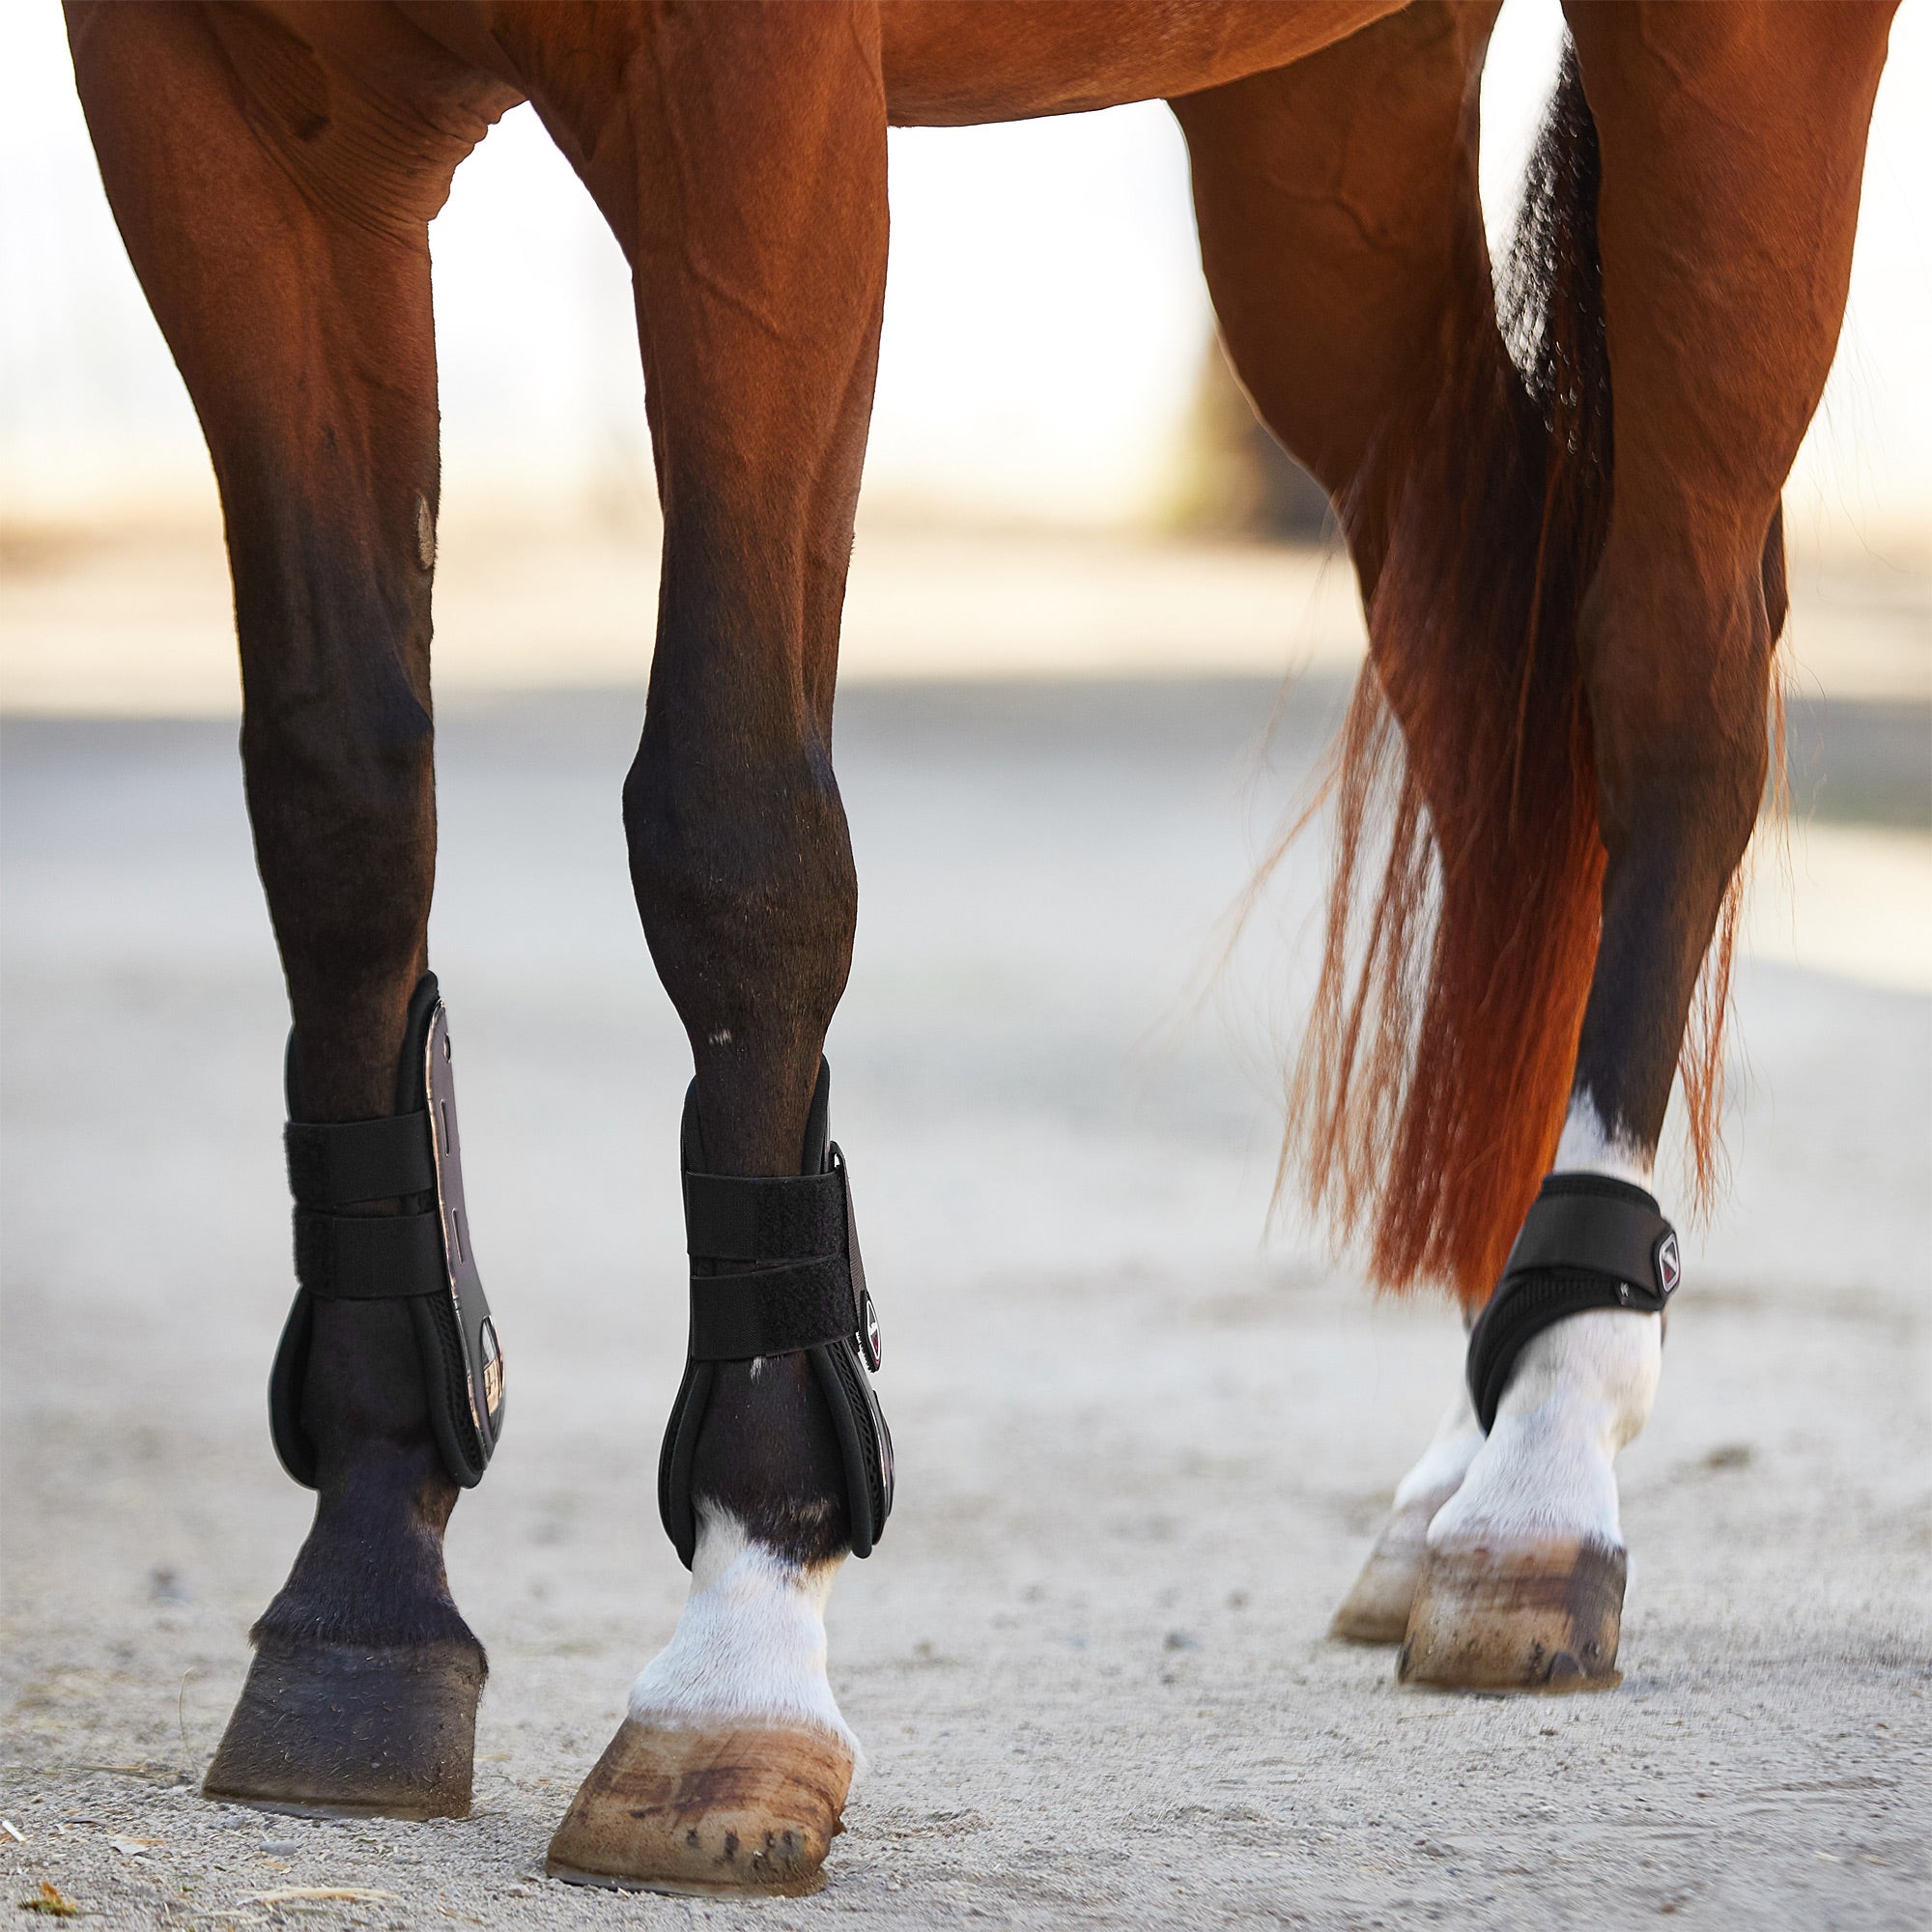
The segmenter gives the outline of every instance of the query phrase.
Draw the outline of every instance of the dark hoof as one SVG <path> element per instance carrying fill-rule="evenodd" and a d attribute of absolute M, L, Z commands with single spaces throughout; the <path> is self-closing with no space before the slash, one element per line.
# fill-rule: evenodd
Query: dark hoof
<path fill-rule="evenodd" d="M 1558 1693 L 1614 1689 L 1622 1680 L 1616 1667 L 1627 1566 L 1625 1550 L 1585 1544 L 1561 1544 L 1504 1550 L 1482 1548 L 1431 1550 L 1419 1586 L 1397 1667 L 1401 1681 L 1445 1689 Z"/>
<path fill-rule="evenodd" d="M 411 1819 L 467 1816 L 471 1807 L 475 1714 L 487 1668 L 481 1650 L 452 1642 L 416 1646 L 372 1647 L 339 1644 L 258 1648 L 242 1692 L 203 1784 L 203 1797 L 276 1810 L 322 1815 L 381 1815 Z"/>

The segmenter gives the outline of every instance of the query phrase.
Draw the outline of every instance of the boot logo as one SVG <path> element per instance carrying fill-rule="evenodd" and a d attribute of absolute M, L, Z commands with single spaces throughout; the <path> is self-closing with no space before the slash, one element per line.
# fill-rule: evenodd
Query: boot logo
<path fill-rule="evenodd" d="M 497 1344 L 493 1322 L 487 1317 L 482 1323 L 479 1339 L 484 1357 L 483 1371 L 485 1405 L 491 1421 L 494 1426 L 501 1406 L 504 1386 L 504 1369 L 503 1356 Z"/>
<path fill-rule="evenodd" d="M 1681 1265 L 1676 1233 L 1672 1231 L 1666 1233 L 1659 1241 L 1656 1253 L 1655 1264 L 1658 1282 L 1662 1295 L 1667 1297 L 1676 1290 L 1681 1276 Z"/>
<path fill-rule="evenodd" d="M 867 1368 L 875 1373 L 880 1369 L 882 1359 L 881 1331 L 876 1309 L 868 1291 L 862 1291 L 860 1300 L 860 1323 L 858 1338 Z"/>

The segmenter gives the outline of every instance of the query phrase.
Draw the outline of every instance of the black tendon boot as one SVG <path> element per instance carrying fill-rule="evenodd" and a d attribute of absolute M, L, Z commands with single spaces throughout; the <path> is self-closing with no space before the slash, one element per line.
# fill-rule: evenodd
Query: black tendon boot
<path fill-rule="evenodd" d="M 273 1445 L 290 1475 L 319 1492 L 315 1522 L 284 1588 L 252 1633 L 257 1648 L 246 1685 L 203 1786 L 205 1796 L 302 1812 L 461 1817 L 469 1811 L 475 1714 L 488 1663 L 448 1595 L 440 1539 L 458 1490 L 479 1482 L 503 1427 L 503 1360 L 475 1265 L 464 1195 L 446 1019 L 434 976 L 425 974 L 410 1002 L 392 1116 L 349 1123 L 303 1122 L 295 1038 L 288 1053 L 288 1166 L 295 1202 L 296 1295 L 270 1379 Z"/>

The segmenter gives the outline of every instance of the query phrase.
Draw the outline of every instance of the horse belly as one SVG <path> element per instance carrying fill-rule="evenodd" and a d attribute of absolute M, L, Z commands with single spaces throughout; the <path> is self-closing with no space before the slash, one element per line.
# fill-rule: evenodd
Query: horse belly
<path fill-rule="evenodd" d="M 1406 5 L 1406 0 L 1229 0 L 1206 5 L 1200 0 L 1015 0 L 1015 4 L 986 6 L 980 0 L 882 0 L 883 61 L 890 120 L 901 126 L 967 125 L 1082 111 L 1195 92 L 1293 63 Z"/>

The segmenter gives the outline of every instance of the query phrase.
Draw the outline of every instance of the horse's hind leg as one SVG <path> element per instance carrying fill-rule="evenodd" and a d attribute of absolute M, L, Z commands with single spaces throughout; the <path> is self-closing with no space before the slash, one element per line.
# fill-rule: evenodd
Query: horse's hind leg
<path fill-rule="evenodd" d="M 1573 90 L 1536 198 L 1538 267 L 1555 270 L 1538 325 L 1582 361 L 1557 371 L 1549 424 L 1511 367 L 1496 326 L 1475 192 L 1475 87 L 1485 14 L 1419 5 L 1294 68 L 1176 103 L 1192 149 L 1205 260 L 1227 342 L 1263 414 L 1337 499 L 1363 586 L 1380 688 L 1403 727 L 1406 802 L 1433 819 L 1440 912 L 1432 960 L 1387 924 L 1396 986 L 1415 968 L 1428 983 L 1427 1039 L 1392 1047 L 1388 1006 L 1370 1009 L 1359 1059 L 1317 1060 L 1311 1153 L 1347 1194 L 1370 1166 L 1376 1270 L 1395 1285 L 1448 1273 L 1474 1306 L 1490 1292 L 1549 1154 L 1579 1190 L 1640 1209 L 1698 966 L 1754 814 L 1762 774 L 1776 496 L 1828 365 L 1843 298 L 1866 114 L 1883 50 L 1885 9 L 1580 9 L 1584 83 L 1604 124 L 1603 265 L 1611 381 L 1596 386 L 1594 133 Z M 1555 1321 L 1500 1369 L 1501 1413 L 1488 1438 L 1461 1404 L 1402 1490 L 1403 1503 L 1337 1625 L 1348 1636 L 1409 1638 L 1404 1669 L 1431 1682 L 1566 1687 L 1613 1681 L 1624 1563 L 1611 1458 L 1646 1420 L 1658 1374 L 1658 1316 L 1598 1308 Z M 1587 800 L 1575 721 L 1584 700 L 1595 728 L 1598 799 Z M 1610 439 L 1596 411 L 1614 393 L 1614 494 L 1606 541 L 1598 535 Z M 1374 1089 L 1367 1064 L 1403 1066 L 1404 1092 Z M 1372 767 L 1374 737 L 1350 742 L 1350 781 Z M 1546 1313 L 1579 1286 L 1543 1270 Z M 1609 858 L 1597 950 L 1599 819 Z M 1381 915 L 1414 887 L 1391 863 Z M 1577 581 L 1602 556 L 1581 615 Z"/>
<path fill-rule="evenodd" d="M 1643 1207 L 1697 976 L 1759 808 L 1766 767 L 1770 655 L 1782 619 L 1777 497 L 1829 370 L 1845 298 L 1869 112 L 1883 60 L 1889 6 L 1815 8 L 1571 8 L 1583 84 L 1601 139 L 1600 242 L 1614 423 L 1614 467 L 1608 534 L 1577 625 L 1595 745 L 1599 821 L 1607 857 L 1600 939 L 1551 1188 L 1624 1210 Z M 1603 1305 L 1541 1329 L 1509 1360 L 1472 1344 L 1472 1382 L 1487 1385 L 1495 1419 L 1460 1490 L 1429 1527 L 1430 1557 L 1402 1656 L 1406 1678 L 1443 1685 L 1566 1689 L 1613 1683 L 1625 1564 L 1611 1456 L 1645 1424 L 1661 1365 L 1662 1315 Z M 1552 1264 L 1529 1289 L 1574 1293 L 1577 1281 Z M 1675 1261 L 1652 1264 L 1668 1289 Z"/>
<path fill-rule="evenodd" d="M 599 58 L 562 62 L 546 37 L 559 10 L 533 10 L 507 42 L 540 112 L 573 156 L 632 259 L 666 532 L 659 623 L 641 742 L 623 793 L 635 893 L 654 961 L 689 1034 L 696 1071 L 684 1152 L 709 1202 L 831 1199 L 825 1232 L 716 1239 L 690 1192 L 693 1355 L 660 1472 L 660 1506 L 693 1580 L 673 1640 L 634 1683 L 626 1719 L 554 1833 L 549 1869 L 574 1882 L 696 1891 L 810 1891 L 840 1818 L 857 1748 L 826 1681 L 823 1607 L 840 1560 L 881 1527 L 887 1497 L 864 1411 L 840 1180 L 824 1164 L 821 1045 L 848 971 L 858 893 L 830 752 L 838 632 L 876 360 L 886 259 L 885 115 L 872 10 L 782 6 L 587 13 Z M 753 1260 L 774 1264 L 743 1298 L 776 1311 L 782 1280 L 829 1284 L 826 1313 L 757 1349 L 705 1338 L 707 1309 Z"/>
<path fill-rule="evenodd" d="M 1373 599 L 1407 479 L 1403 458 L 1409 425 L 1427 418 L 1451 380 L 1449 352 L 1487 351 L 1500 388 L 1509 367 L 1494 313 L 1478 194 L 1472 94 L 1494 9 L 1416 5 L 1293 67 L 1174 102 L 1189 143 L 1205 269 L 1230 357 L 1264 421 L 1337 500 L 1365 600 Z M 1428 1523 L 1459 1485 L 1482 1439 L 1466 1398 L 1458 1392 L 1428 1449 L 1403 1480 L 1377 1544 L 1334 1619 L 1334 1634 L 1354 1641 L 1400 1643 L 1424 1564 Z"/>
<path fill-rule="evenodd" d="M 288 984 L 300 1119 L 327 1123 L 394 1115 L 407 1009 L 423 973 L 435 847 L 428 654 L 438 442 L 426 221 L 497 101 L 462 90 L 405 32 L 381 47 L 391 85 L 413 79 L 437 95 L 437 125 L 398 97 L 379 100 L 268 16 L 219 9 L 74 6 L 70 20 L 77 78 L 110 198 L 135 266 L 197 407 L 221 488 L 245 691 L 242 750 L 256 850 Z M 469 1810 L 474 1715 L 486 1660 L 448 1594 L 440 1545 L 456 1493 L 431 1428 L 415 1329 L 406 1301 L 320 1298 L 293 1402 L 318 1498 L 314 1524 L 285 1584 L 256 1627 L 254 1666 L 205 1787 L 211 1796 L 282 1807 L 458 1816 Z M 331 24 L 352 32 L 375 11 L 343 9 Z M 362 1204 L 366 1216 L 394 1212 L 394 1199 Z"/>

